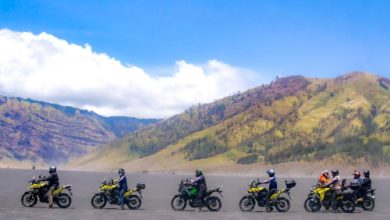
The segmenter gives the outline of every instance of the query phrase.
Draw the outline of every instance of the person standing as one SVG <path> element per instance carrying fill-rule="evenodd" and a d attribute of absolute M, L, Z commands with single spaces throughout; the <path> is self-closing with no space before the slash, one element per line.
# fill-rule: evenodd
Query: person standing
<path fill-rule="evenodd" d="M 119 195 L 120 204 L 122 211 L 124 208 L 124 199 L 125 201 L 124 194 L 127 192 L 128 188 L 127 183 L 127 179 L 125 174 L 125 170 L 122 168 L 121 167 L 118 171 L 119 179 L 118 178 Z"/>

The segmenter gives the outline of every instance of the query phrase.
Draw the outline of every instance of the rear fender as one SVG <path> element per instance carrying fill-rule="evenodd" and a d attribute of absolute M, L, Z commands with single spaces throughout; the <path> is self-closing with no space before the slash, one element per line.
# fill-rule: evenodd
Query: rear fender
<path fill-rule="evenodd" d="M 72 189 L 71 185 L 65 185 L 64 188 L 66 191 L 67 189 L 70 194 L 70 195 L 74 195 L 72 193 Z"/>
<path fill-rule="evenodd" d="M 128 198 L 129 197 L 135 192 L 136 192 L 136 189 L 129 189 L 126 193 L 125 191 L 124 197 Z"/>
<path fill-rule="evenodd" d="M 283 190 L 279 190 L 273 194 L 270 198 L 270 200 L 275 200 L 283 194 L 285 193 L 285 192 L 284 188 Z"/>
<path fill-rule="evenodd" d="M 55 196 L 59 196 L 57 195 L 65 190 L 67 190 L 70 194 L 71 196 L 72 194 L 71 185 L 63 185 L 65 186 L 60 186 L 60 187 L 53 191 L 52 195 Z"/>

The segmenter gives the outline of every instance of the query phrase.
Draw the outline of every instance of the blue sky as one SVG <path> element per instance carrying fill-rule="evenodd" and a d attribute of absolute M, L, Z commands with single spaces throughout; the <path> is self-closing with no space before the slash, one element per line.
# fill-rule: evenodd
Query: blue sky
<path fill-rule="evenodd" d="M 269 82 L 277 76 L 300 75 L 311 77 L 333 77 L 353 71 L 367 71 L 390 78 L 390 1 L 353 0 L 349 1 L 281 0 L 256 1 L 202 0 L 127 1 L 123 0 L 57 0 L 1 0 L 0 8 L 0 95 L 23 97 L 73 106 L 94 111 L 104 115 L 124 115 L 140 117 L 167 117 L 181 112 L 192 105 L 211 102 L 226 96 Z"/>
<path fill-rule="evenodd" d="M 29 31 L 35 33 L 45 32 L 73 43 L 91 45 L 94 51 L 103 52 L 123 62 L 141 66 L 147 69 L 154 69 L 158 67 L 170 66 L 178 60 L 184 59 L 193 63 L 202 63 L 213 58 L 237 66 L 272 75 L 283 75 L 302 74 L 308 76 L 328 77 L 355 70 L 361 70 L 389 76 L 390 38 L 390 1 L 327 1 L 300 0 L 266 1 L 217 1 L 205 0 L 147 1 L 69 0 L 65 1 L 37 0 L 24 1 L 2 0 L 0 4 L 0 28 L 6 28 L 17 31 Z"/>

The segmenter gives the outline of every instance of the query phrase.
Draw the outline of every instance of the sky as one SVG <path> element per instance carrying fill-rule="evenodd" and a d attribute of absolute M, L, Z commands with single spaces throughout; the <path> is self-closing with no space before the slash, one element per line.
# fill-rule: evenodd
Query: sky
<path fill-rule="evenodd" d="M 269 82 L 277 76 L 300 75 L 311 77 L 333 77 L 356 70 L 369 72 L 389 77 L 390 59 L 390 1 L 360 0 L 343 1 L 313 0 L 232 1 L 192 0 L 141 1 L 77 0 L 58 1 L 44 0 L 1 0 L 0 5 L 0 95 L 15 96 L 30 98 L 88 109 L 104 115 L 123 115 L 141 117 L 168 117 L 198 103 L 206 103 Z"/>

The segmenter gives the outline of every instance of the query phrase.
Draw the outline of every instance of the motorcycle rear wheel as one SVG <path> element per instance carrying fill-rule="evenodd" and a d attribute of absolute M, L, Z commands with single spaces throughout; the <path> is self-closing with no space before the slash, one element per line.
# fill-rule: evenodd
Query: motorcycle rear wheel
<path fill-rule="evenodd" d="M 92 197 L 91 201 L 91 205 L 96 209 L 101 209 L 105 207 L 107 203 L 107 199 L 105 195 L 101 194 L 96 194 Z"/>
<path fill-rule="evenodd" d="M 67 208 L 71 205 L 72 201 L 71 197 L 68 194 L 64 193 L 59 193 L 56 199 L 56 204 L 61 208 Z"/>
<path fill-rule="evenodd" d="M 241 211 L 245 212 L 249 212 L 253 211 L 254 207 L 255 209 L 256 202 L 254 198 L 250 196 L 245 196 L 240 200 L 239 205 L 239 207 Z"/>
<path fill-rule="evenodd" d="M 173 210 L 178 211 L 182 211 L 186 208 L 187 204 L 187 200 L 181 195 L 176 195 L 172 198 L 171 202 L 171 206 Z"/>
<path fill-rule="evenodd" d="M 132 195 L 127 198 L 127 204 L 125 204 L 129 207 L 128 208 L 133 210 L 138 209 L 141 207 L 142 203 L 142 201 L 140 197 L 136 195 Z"/>
<path fill-rule="evenodd" d="M 340 204 L 342 211 L 346 213 L 350 213 L 354 212 L 356 207 L 355 202 L 353 199 L 348 199 L 341 201 L 341 204 Z"/>
<path fill-rule="evenodd" d="M 32 207 L 36 205 L 38 200 L 37 196 L 30 192 L 26 192 L 22 195 L 21 200 L 21 202 L 24 207 Z"/>
<path fill-rule="evenodd" d="M 277 211 L 282 212 L 287 212 L 290 208 L 290 201 L 286 198 L 282 197 L 278 197 L 276 202 L 275 207 Z"/>
<path fill-rule="evenodd" d="M 213 196 L 206 198 L 206 205 L 209 210 L 210 211 L 211 211 L 215 212 L 220 210 L 222 206 L 221 200 L 217 197 Z"/>

